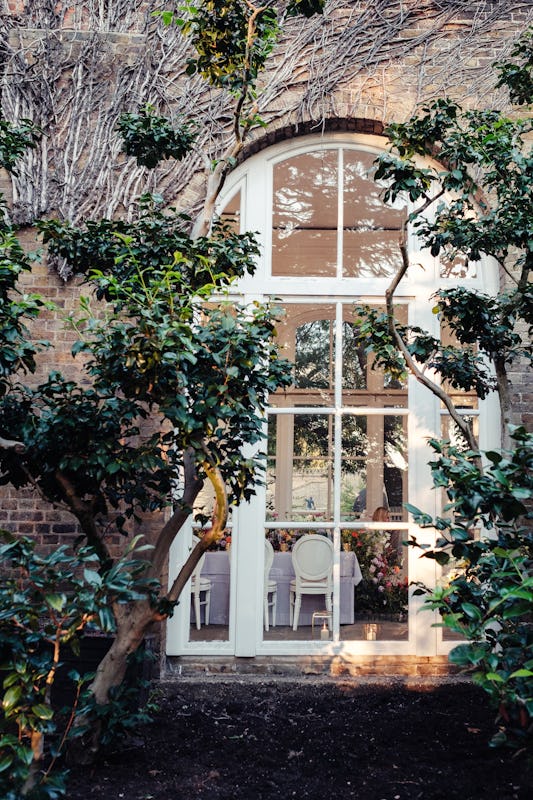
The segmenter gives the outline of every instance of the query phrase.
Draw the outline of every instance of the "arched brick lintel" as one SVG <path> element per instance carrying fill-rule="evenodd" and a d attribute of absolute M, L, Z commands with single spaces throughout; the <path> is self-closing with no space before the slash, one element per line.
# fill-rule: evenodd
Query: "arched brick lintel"
<path fill-rule="evenodd" d="M 267 131 L 262 135 L 247 143 L 241 152 L 238 161 L 241 162 L 258 152 L 278 143 L 302 136 L 312 134 L 317 135 L 336 132 L 348 132 L 379 135 L 383 135 L 385 125 L 377 120 L 358 118 L 343 118 L 335 117 L 317 121 L 310 120 L 283 126 Z"/>

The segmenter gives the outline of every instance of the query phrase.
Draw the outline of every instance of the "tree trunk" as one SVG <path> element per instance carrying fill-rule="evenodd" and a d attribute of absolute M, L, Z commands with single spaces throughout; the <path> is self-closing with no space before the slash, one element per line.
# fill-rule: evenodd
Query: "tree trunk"
<path fill-rule="evenodd" d="M 109 702 L 110 691 L 123 683 L 128 663 L 128 657 L 136 652 L 142 643 L 146 634 L 153 623 L 164 619 L 150 605 L 148 601 L 137 601 L 129 604 L 115 604 L 114 609 L 117 630 L 115 638 L 110 648 L 98 666 L 94 679 L 89 688 L 97 705 L 104 706 Z M 102 724 L 98 718 L 94 717 L 90 728 L 87 733 L 73 739 L 68 749 L 68 761 L 72 764 L 89 764 L 93 762 L 99 748 Z M 84 718 L 80 724 L 86 725 L 88 721 Z"/>

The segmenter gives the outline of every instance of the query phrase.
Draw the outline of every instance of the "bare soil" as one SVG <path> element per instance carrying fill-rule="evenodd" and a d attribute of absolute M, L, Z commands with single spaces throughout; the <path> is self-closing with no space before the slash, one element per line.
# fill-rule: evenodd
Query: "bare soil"
<path fill-rule="evenodd" d="M 68 800 L 261 800 L 301 799 L 318 800 L 357 798 L 361 800 L 486 800 L 531 800 L 533 796 L 533 765 L 527 754 L 513 755 L 512 751 L 489 748 L 488 743 L 495 730 L 495 716 L 482 692 L 468 682 L 412 683 L 310 678 L 306 680 L 209 677 L 166 684 L 159 691 L 160 710 L 154 715 L 153 721 L 106 753 L 101 762 L 70 775 Z"/>

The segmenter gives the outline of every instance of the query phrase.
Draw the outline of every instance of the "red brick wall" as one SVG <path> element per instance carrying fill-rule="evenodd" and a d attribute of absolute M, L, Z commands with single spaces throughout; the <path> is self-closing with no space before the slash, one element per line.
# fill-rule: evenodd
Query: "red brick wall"
<path fill-rule="evenodd" d="M 304 133 L 335 129 L 379 133 L 387 121 L 407 118 L 419 100 L 431 98 L 448 88 L 470 108 L 504 102 L 501 94 L 490 93 L 480 79 L 497 57 L 509 50 L 511 40 L 533 22 L 533 9 L 528 2 L 515 2 L 512 13 L 491 17 L 494 10 L 509 4 L 477 2 L 450 5 L 439 35 L 425 38 L 435 18 L 428 12 L 442 13 L 443 4 L 405 0 L 403 6 L 412 15 L 397 37 L 402 43 L 401 51 L 395 39 L 389 52 L 368 67 L 368 53 L 360 51 L 360 68 L 323 89 L 321 96 L 313 96 L 312 63 L 301 72 L 293 70 L 294 82 L 272 96 L 265 118 L 269 121 L 267 128 L 258 130 L 245 151 L 245 156 L 274 143 Z M 131 2 L 132 15 L 127 33 L 98 28 L 105 45 L 106 37 L 110 46 L 103 54 L 106 70 L 99 76 L 102 113 L 107 110 L 121 84 L 117 77 L 119 68 L 162 70 L 166 88 L 165 102 L 179 107 L 182 76 L 165 74 L 165 52 L 170 59 L 171 49 L 158 51 L 160 40 L 147 25 L 146 12 L 155 4 Z M 12 493 L 8 487 L 1 490 L 0 525 L 13 530 L 34 535 L 42 546 L 50 548 L 75 535 L 76 526 L 65 512 L 46 509 L 31 492 Z M 111 139 L 106 152 L 107 161 L 97 178 L 79 188 L 74 180 L 73 193 L 93 192 L 105 214 L 106 194 L 121 186 L 120 200 L 111 211 L 123 214 L 128 199 L 153 186 L 153 178 L 111 149 Z M 53 41 L 66 55 L 59 79 L 43 84 L 57 90 L 57 103 L 66 84 L 71 80 L 76 60 L 86 39 L 76 39 L 74 33 L 86 29 L 97 18 L 88 13 L 97 4 L 56 2 L 55 13 L 64 30 L 74 31 L 73 37 Z M 53 356 L 41 356 L 38 377 L 51 366 L 75 378 L 75 366 L 69 351 L 73 337 L 52 313 L 44 312 L 35 331 L 54 344 Z M 66 283 L 43 261 L 36 265 L 26 285 L 53 300 L 66 313 L 74 308 L 79 290 L 75 282 Z M 185 205 L 194 203 L 203 179 L 197 164 L 194 169 L 165 167 L 156 175 L 170 203 L 186 198 Z M 43 41 L 27 22 L 28 8 L 35 14 L 41 0 L 8 0 L 4 10 L 17 18 L 10 29 L 14 61 L 24 73 L 24 64 L 15 58 L 31 58 L 31 49 L 17 54 L 22 30 L 30 43 Z M 67 152 L 58 152 L 58 159 L 38 174 L 41 213 L 54 216 L 59 206 L 56 195 L 51 194 L 63 179 L 60 167 L 67 159 Z M 516 367 L 512 375 L 515 398 L 515 421 L 533 425 L 531 373 Z M 335 3 L 328 24 L 353 25 L 353 38 L 345 41 L 347 46 L 357 42 L 359 14 L 363 14 L 364 3 Z M 46 146 L 50 152 L 58 132 L 53 126 L 58 107 L 43 93 L 42 104 L 46 113 Z M 69 164 L 73 174 L 91 159 L 91 136 L 80 155 Z M 95 135 L 101 135 L 93 117 L 82 121 Z M 38 75 L 45 69 L 41 59 L 34 60 L 31 75 Z M 23 238 L 28 248 L 34 244 L 30 229 L 24 229 Z M 387 7 L 391 22 L 400 5 L 392 1 Z M 205 114 L 211 114 L 210 124 L 218 125 L 212 106 L 205 105 Z M 12 189 L 6 175 L 0 176 L 8 198 Z M 15 196 L 20 199 L 23 173 L 17 180 Z M 148 60 L 150 47 L 158 57 Z M 284 59 L 291 50 L 283 44 Z M 43 149 L 35 157 L 48 157 Z M 132 105 L 142 98 L 130 97 Z"/>

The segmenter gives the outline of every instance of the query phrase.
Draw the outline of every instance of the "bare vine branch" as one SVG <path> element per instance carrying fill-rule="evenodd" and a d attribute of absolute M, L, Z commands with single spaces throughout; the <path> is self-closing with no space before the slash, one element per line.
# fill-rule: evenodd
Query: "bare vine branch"
<path fill-rule="evenodd" d="M 221 90 L 207 89 L 201 78 L 185 76 L 184 67 L 191 50 L 176 27 L 164 27 L 151 15 L 160 5 L 159 0 L 127 0 L 51 3 L 47 0 L 27 0 L 22 15 L 0 14 L 0 36 L 3 48 L 3 70 L 0 80 L 3 115 L 8 119 L 30 118 L 46 132 L 38 149 L 25 154 L 18 174 L 12 176 L 13 222 L 27 225 L 40 216 L 52 215 L 78 223 L 84 219 L 120 215 L 132 218 L 136 213 L 135 198 L 157 186 L 170 206 L 183 197 L 183 209 L 195 213 L 198 196 L 203 193 L 205 164 L 239 157 L 243 147 L 234 147 L 236 117 L 228 112 L 234 100 Z M 260 114 L 270 129 L 314 120 L 319 131 L 326 118 L 353 116 L 387 122 L 414 112 L 417 103 L 454 92 L 465 106 L 477 104 L 489 95 L 493 107 L 504 102 L 503 93 L 493 96 L 490 72 L 485 67 L 486 52 L 494 29 L 499 28 L 501 56 L 510 51 L 521 29 L 533 20 L 533 8 L 528 0 L 489 4 L 484 0 L 365 0 L 329 0 L 324 13 L 305 22 L 290 18 L 282 25 L 286 30 L 259 84 Z M 193 113 L 201 122 L 196 152 L 180 162 L 165 161 L 153 172 L 124 157 L 115 128 L 121 112 L 136 110 L 149 102 L 163 113 Z M 442 48 L 442 39 L 451 24 L 462 33 L 447 51 Z M 211 183 L 222 185 L 232 161 L 219 168 Z M 243 132 L 247 139 L 263 135 L 245 124 Z M 510 11 L 518 22 L 514 27 L 508 25 Z"/>

